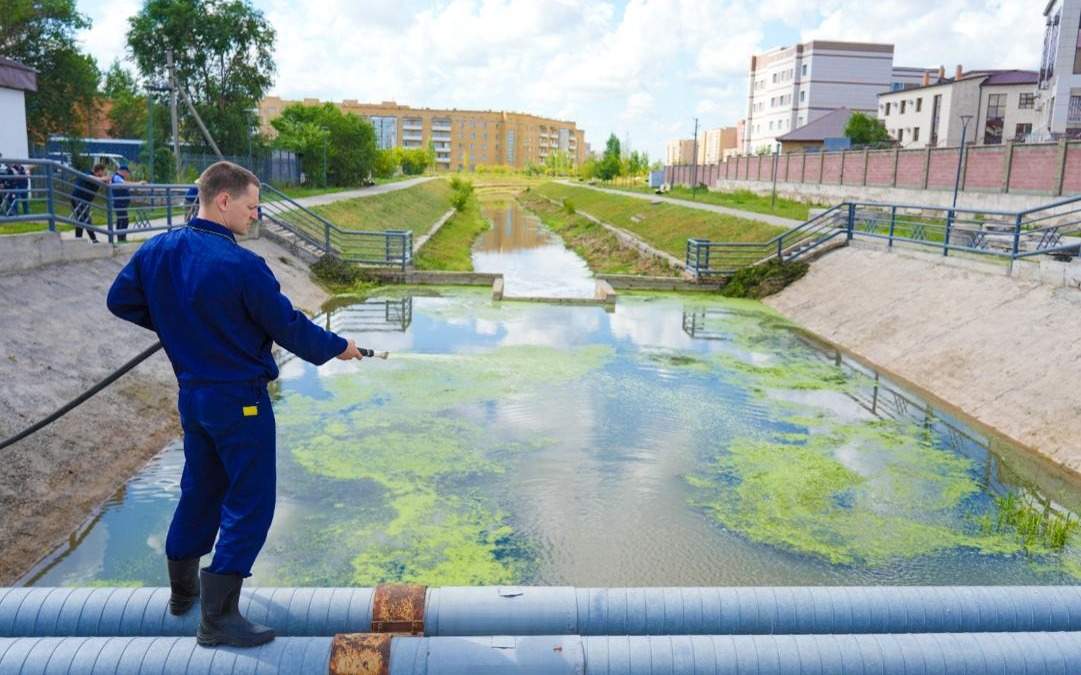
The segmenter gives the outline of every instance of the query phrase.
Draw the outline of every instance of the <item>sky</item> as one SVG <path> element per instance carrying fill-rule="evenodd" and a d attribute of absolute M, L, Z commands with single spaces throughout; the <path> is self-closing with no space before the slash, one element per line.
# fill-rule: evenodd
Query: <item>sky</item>
<path fill-rule="evenodd" d="M 368 0 L 250 0 L 269 19 L 277 31 L 275 83 L 270 93 L 284 98 L 353 99 L 363 102 L 391 101 L 421 107 L 518 111 L 575 121 L 594 149 L 601 149 L 610 133 L 661 160 L 667 140 L 691 137 L 697 116 L 700 129 L 732 125 L 745 114 L 750 55 L 812 39 L 894 43 L 896 66 L 947 67 L 1037 69 L 1043 36 L 1042 0 L 905 0 L 897 3 L 862 0 L 557 0 L 397 0 L 391 3 Z M 142 0 L 78 0 L 79 9 L 94 22 L 78 36 L 104 70 L 116 57 L 124 60 L 127 19 L 141 8 Z"/>

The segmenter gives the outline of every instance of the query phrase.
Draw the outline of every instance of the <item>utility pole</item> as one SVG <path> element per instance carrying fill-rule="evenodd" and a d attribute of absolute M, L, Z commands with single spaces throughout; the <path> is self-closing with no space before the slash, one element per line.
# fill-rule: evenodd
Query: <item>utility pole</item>
<path fill-rule="evenodd" d="M 181 172 L 181 159 L 179 150 L 177 98 L 178 94 L 174 63 L 173 53 L 173 49 L 166 49 L 166 56 L 170 89 L 171 123 L 175 169 L 174 182 L 179 181 Z"/>
<path fill-rule="evenodd" d="M 696 200 L 696 191 L 698 182 L 697 177 L 698 160 L 697 157 L 697 140 L 698 118 L 694 118 L 694 132 L 692 150 L 692 200 Z"/>

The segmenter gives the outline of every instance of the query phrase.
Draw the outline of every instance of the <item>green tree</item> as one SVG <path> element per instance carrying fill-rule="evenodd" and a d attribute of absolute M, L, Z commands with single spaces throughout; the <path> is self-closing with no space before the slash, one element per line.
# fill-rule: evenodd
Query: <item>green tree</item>
<path fill-rule="evenodd" d="M 248 152 L 252 123 L 252 111 L 273 83 L 275 31 L 261 11 L 254 9 L 248 0 L 147 0 L 138 14 L 129 19 L 128 46 L 142 76 L 150 81 L 167 79 L 166 50 L 173 49 L 178 85 L 192 102 L 216 142 L 224 153 L 242 155 Z M 189 142 L 202 143 L 202 137 L 193 120 L 188 120 L 182 105 L 181 114 L 184 119 L 182 134 Z"/>
<path fill-rule="evenodd" d="M 853 145 L 862 145 L 887 142 L 891 140 L 889 133 L 883 121 L 861 112 L 854 112 L 844 127 L 844 133 Z"/>
<path fill-rule="evenodd" d="M 326 167 L 326 183 L 341 186 L 361 185 L 375 173 L 377 152 L 374 128 L 369 121 L 351 113 L 344 113 L 330 102 L 320 106 L 290 105 L 271 123 L 278 133 L 274 143 L 278 147 L 290 150 L 302 156 L 307 174 L 318 183 L 323 184 L 324 152 Z"/>
<path fill-rule="evenodd" d="M 594 158 L 590 156 L 578 166 L 577 175 L 582 180 L 589 180 L 597 177 L 598 161 Z"/>
<path fill-rule="evenodd" d="M 110 135 L 115 138 L 140 138 L 146 134 L 147 110 L 147 99 L 139 90 L 132 75 L 120 65 L 119 61 L 114 61 L 106 73 L 102 93 L 111 104 L 108 113 Z"/>
<path fill-rule="evenodd" d="M 620 142 L 614 133 L 611 134 L 606 143 L 606 148 L 596 170 L 596 177 L 600 178 L 604 180 L 609 180 L 619 175 L 622 168 Z"/>
<path fill-rule="evenodd" d="M 432 162 L 432 157 L 428 150 L 423 148 L 408 148 L 400 150 L 401 162 L 401 167 L 404 174 L 409 175 L 422 175 Z"/>
<path fill-rule="evenodd" d="M 4 0 L 0 14 L 0 54 L 36 69 L 38 90 L 27 96 L 27 111 L 30 136 L 36 142 L 44 142 L 50 134 L 82 135 L 81 124 L 92 107 L 101 75 L 93 59 L 79 50 L 75 40 L 75 32 L 91 27 L 89 19 L 77 11 L 74 0 Z"/>
<path fill-rule="evenodd" d="M 372 173 L 379 178 L 389 178 L 395 176 L 401 165 L 401 158 L 400 151 L 396 148 L 392 147 L 383 149 L 377 151 Z"/>

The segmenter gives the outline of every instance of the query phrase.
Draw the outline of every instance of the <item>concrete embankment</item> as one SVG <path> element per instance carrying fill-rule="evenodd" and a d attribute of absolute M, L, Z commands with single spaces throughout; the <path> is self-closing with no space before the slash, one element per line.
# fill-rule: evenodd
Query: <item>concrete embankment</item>
<path fill-rule="evenodd" d="M 1081 393 L 1078 383 L 1081 359 L 1081 290 L 1062 281 L 1081 277 L 1081 263 L 1071 263 L 1053 279 L 1033 273 L 1031 267 L 1008 277 L 1007 266 L 948 259 L 931 254 L 852 247 L 833 252 L 814 262 L 805 278 L 765 301 L 789 319 L 954 406 L 971 417 L 1077 474 L 1081 474 Z"/>
<path fill-rule="evenodd" d="M 78 529 L 79 525 L 180 431 L 176 413 L 176 382 L 165 355 L 160 351 L 111 386 L 51 426 L 0 452 L 0 584 L 10 584 Z M 128 246 L 107 257 L 43 266 L 0 275 L 0 306 L 5 314 L 0 328 L 0 438 L 5 438 L 47 415 L 94 384 L 156 340 L 154 334 L 112 317 L 104 305 L 108 287 L 135 248 Z M 316 311 L 327 295 L 310 280 L 305 265 L 282 249 L 262 239 L 243 243 L 264 257 L 280 280 L 284 291 L 299 307 Z M 64 242 L 90 249 L 90 243 Z M 111 247 L 101 243 L 94 248 L 105 251 Z"/>

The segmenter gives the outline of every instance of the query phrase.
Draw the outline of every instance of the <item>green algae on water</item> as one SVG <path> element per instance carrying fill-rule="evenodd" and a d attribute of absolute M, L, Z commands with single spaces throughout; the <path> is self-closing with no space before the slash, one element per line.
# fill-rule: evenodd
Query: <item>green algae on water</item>
<path fill-rule="evenodd" d="M 753 540 L 825 558 L 833 563 L 880 566 L 891 560 L 918 557 L 953 548 L 971 548 L 985 553 L 1010 554 L 1020 550 L 1014 538 L 981 530 L 964 517 L 963 503 L 980 489 L 967 460 L 907 436 L 899 424 L 885 419 L 862 423 L 836 425 L 826 433 L 808 433 L 800 442 L 789 432 L 782 438 L 739 438 L 717 457 L 711 472 L 690 477 L 691 484 L 699 489 L 698 503 L 722 525 Z"/>
<path fill-rule="evenodd" d="M 365 481 L 380 486 L 389 518 L 352 523 L 348 532 L 338 530 L 337 542 L 354 550 L 352 583 L 363 585 L 397 581 L 444 585 L 513 583 L 527 573 L 526 545 L 519 541 L 498 503 L 470 488 L 475 479 L 490 479 L 506 470 L 503 461 L 509 454 L 527 451 L 534 444 L 493 434 L 471 418 L 470 405 L 534 394 L 539 388 L 576 381 L 607 363 L 615 355 L 612 347 L 593 345 L 564 349 L 527 345 L 455 354 L 420 362 L 388 362 L 389 367 L 364 376 L 344 374 L 327 378 L 321 383 L 330 396 L 322 400 L 291 392 L 279 408 L 279 434 L 297 462 L 310 473 L 340 480 Z"/>

